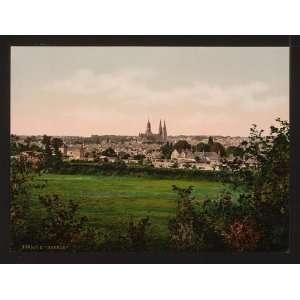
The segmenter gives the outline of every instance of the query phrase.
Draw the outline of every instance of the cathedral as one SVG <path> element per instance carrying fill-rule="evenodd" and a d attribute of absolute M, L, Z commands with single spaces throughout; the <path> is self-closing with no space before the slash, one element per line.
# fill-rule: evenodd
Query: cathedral
<path fill-rule="evenodd" d="M 166 142 L 167 140 L 167 130 L 165 120 L 162 128 L 162 126 L 161 119 L 159 123 L 158 133 L 156 134 L 152 133 L 151 128 L 151 124 L 149 120 L 148 120 L 145 133 L 140 133 L 139 136 L 142 140 L 144 142 Z"/>

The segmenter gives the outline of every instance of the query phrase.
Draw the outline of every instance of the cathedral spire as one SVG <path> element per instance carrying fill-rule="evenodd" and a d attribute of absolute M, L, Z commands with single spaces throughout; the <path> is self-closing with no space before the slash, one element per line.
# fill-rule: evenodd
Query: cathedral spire
<path fill-rule="evenodd" d="M 161 121 L 160 119 L 159 126 L 159 131 L 158 132 L 159 136 L 163 137 L 163 131 Z"/>
<path fill-rule="evenodd" d="M 165 121 L 164 119 L 163 133 L 163 138 L 166 142 L 167 138 L 167 130 Z"/>
<path fill-rule="evenodd" d="M 148 118 L 148 120 L 146 130 L 146 134 L 151 134 L 152 133 L 151 130 L 151 124 L 149 120 Z"/>

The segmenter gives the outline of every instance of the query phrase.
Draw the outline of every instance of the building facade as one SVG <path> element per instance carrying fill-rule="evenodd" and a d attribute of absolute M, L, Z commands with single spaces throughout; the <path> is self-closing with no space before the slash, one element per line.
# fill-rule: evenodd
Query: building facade
<path fill-rule="evenodd" d="M 158 142 L 162 143 L 167 141 L 168 139 L 167 130 L 165 120 L 163 126 L 162 125 L 161 119 L 159 123 L 158 133 L 156 134 L 152 132 L 151 128 L 151 124 L 149 120 L 148 121 L 146 127 L 145 133 L 141 133 L 139 134 L 139 138 L 144 142 Z"/>

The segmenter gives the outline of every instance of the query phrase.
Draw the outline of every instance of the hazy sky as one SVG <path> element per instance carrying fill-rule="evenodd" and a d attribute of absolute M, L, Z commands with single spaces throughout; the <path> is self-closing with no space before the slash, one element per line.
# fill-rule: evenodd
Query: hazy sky
<path fill-rule="evenodd" d="M 248 135 L 251 124 L 256 123 L 260 128 L 267 129 L 278 116 L 288 121 L 289 107 L 289 48 L 238 47 L 234 48 L 188 47 L 13 47 L 11 61 L 12 71 L 11 96 L 11 132 L 18 134 L 79 135 L 104 134 L 114 134 L 135 135 L 145 131 L 147 117 L 151 120 L 153 132 L 157 132 L 159 119 L 166 119 L 168 134 L 173 135 L 177 134 Z"/>

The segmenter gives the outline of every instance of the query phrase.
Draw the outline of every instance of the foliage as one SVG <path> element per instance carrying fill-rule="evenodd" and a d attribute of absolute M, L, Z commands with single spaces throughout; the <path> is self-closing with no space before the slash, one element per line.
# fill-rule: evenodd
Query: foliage
<path fill-rule="evenodd" d="M 63 146 L 63 143 L 61 139 L 59 138 L 52 138 L 51 143 L 52 148 L 53 150 L 53 154 L 55 154 L 51 156 L 51 160 L 52 168 L 56 170 L 57 169 L 59 169 L 62 165 L 63 157 L 61 152 L 59 148 Z"/>
<path fill-rule="evenodd" d="M 254 220 L 249 220 L 246 216 L 244 219 L 236 221 L 230 225 L 228 230 L 224 234 L 225 242 L 231 249 L 239 251 L 247 251 L 256 250 L 259 243 L 263 237 L 261 232 L 257 230 L 257 225 Z"/>
<path fill-rule="evenodd" d="M 167 143 L 161 146 L 160 150 L 162 153 L 163 158 L 166 159 L 170 159 L 171 157 L 172 151 L 173 153 L 174 148 L 172 143 L 167 142 Z"/>
<path fill-rule="evenodd" d="M 196 147 L 196 151 L 201 152 L 210 152 L 210 146 L 208 144 L 201 142 L 197 144 Z"/>
<path fill-rule="evenodd" d="M 33 136 L 28 137 L 23 141 L 25 142 L 21 142 L 19 137 L 16 135 L 11 134 L 10 139 L 10 155 L 13 156 L 19 155 L 21 153 L 26 151 L 37 152 L 42 152 L 42 150 L 36 143 L 32 143 L 36 140 L 35 139 Z"/>
<path fill-rule="evenodd" d="M 14 158 L 11 159 L 10 172 L 10 187 L 11 191 L 10 214 L 10 230 L 12 243 L 12 247 L 20 247 L 26 240 L 28 236 L 29 232 L 29 227 L 27 221 L 30 217 L 30 207 L 29 202 L 31 194 L 30 195 L 30 190 L 32 186 L 32 168 L 30 163 L 25 159 L 21 157 L 19 160 Z"/>
<path fill-rule="evenodd" d="M 118 158 L 121 159 L 127 159 L 131 156 L 129 154 L 125 152 L 122 152 L 118 154 Z"/>
<path fill-rule="evenodd" d="M 249 142 L 243 144 L 243 158 L 237 156 L 233 162 L 224 160 L 223 167 L 236 189 L 243 190 L 236 201 L 231 193 L 227 192 L 222 193 L 218 199 L 211 199 L 192 205 L 191 186 L 187 189 L 174 188 L 180 197 L 180 204 L 175 218 L 170 221 L 171 242 L 175 245 L 175 249 L 181 251 L 219 250 L 238 251 L 286 250 L 288 246 L 288 211 L 289 189 L 289 142 L 289 124 L 278 119 L 279 127 L 272 126 L 270 136 L 262 136 L 263 131 L 254 126 L 250 132 Z"/>
<path fill-rule="evenodd" d="M 104 242 L 100 245 L 100 249 L 106 251 L 127 251 L 138 252 L 147 250 L 147 246 L 149 238 L 147 236 L 147 230 L 151 225 L 149 217 L 145 217 L 135 221 L 131 217 L 129 220 L 126 225 L 125 223 L 126 229 L 124 233 L 119 230 L 114 230 L 114 232 L 107 232 L 105 235 Z"/>
<path fill-rule="evenodd" d="M 139 161 L 141 164 L 145 158 L 145 155 L 141 154 L 136 154 L 138 155 L 134 155 L 133 159 L 134 157 L 134 159 Z"/>
<path fill-rule="evenodd" d="M 187 141 L 183 140 L 180 140 L 174 144 L 173 148 L 177 150 L 177 151 L 181 153 L 182 151 L 187 150 L 191 150 L 191 146 Z"/>
<path fill-rule="evenodd" d="M 256 222 L 265 236 L 262 247 L 268 249 L 282 249 L 287 247 L 288 241 L 288 215 L 290 159 L 290 141 L 289 124 L 285 121 L 277 119 L 279 127 L 271 126 L 270 131 L 270 135 L 263 136 L 263 130 L 258 130 L 255 125 L 251 128 L 249 141 L 243 143 L 244 151 L 243 161 L 237 157 L 231 162 L 225 161 L 225 169 L 228 173 L 234 186 L 245 186 L 248 191 L 247 196 L 253 204 L 253 214 Z"/>
<path fill-rule="evenodd" d="M 128 238 L 130 242 L 130 249 L 137 251 L 144 250 L 146 247 L 146 231 L 147 229 L 151 224 L 148 217 L 139 220 L 138 222 L 134 222 L 131 218 L 128 225 Z"/>
<path fill-rule="evenodd" d="M 40 244 L 48 246 L 55 245 L 63 246 L 67 249 L 78 250 L 87 250 L 95 248 L 96 232 L 93 228 L 89 226 L 88 220 L 86 216 L 81 217 L 78 213 L 79 206 L 74 201 L 70 200 L 67 202 L 62 201 L 56 194 L 52 195 L 40 196 L 40 201 L 46 212 L 44 213 L 39 221 L 42 232 L 38 236 L 37 240 Z"/>
<path fill-rule="evenodd" d="M 59 138 L 53 138 L 49 136 L 45 135 L 44 134 L 42 141 L 43 146 L 44 144 L 44 148 L 42 154 L 42 159 L 41 168 L 45 170 L 58 170 L 62 167 L 63 163 L 63 159 L 61 151 L 59 149 L 63 144 L 62 140 Z"/>
<path fill-rule="evenodd" d="M 102 152 L 102 155 L 110 157 L 116 157 L 117 155 L 114 150 L 114 149 L 110 147 L 108 148 Z"/>
<path fill-rule="evenodd" d="M 243 148 L 238 146 L 229 146 L 226 150 L 226 155 L 228 156 L 233 155 L 233 157 L 237 157 L 242 158 L 244 153 Z"/>
<path fill-rule="evenodd" d="M 210 152 L 214 152 L 219 153 L 221 157 L 224 157 L 226 155 L 226 151 L 224 147 L 221 143 L 216 142 L 211 145 L 210 146 Z"/>
<path fill-rule="evenodd" d="M 210 146 L 212 146 L 214 143 L 213 138 L 210 136 L 209 135 L 208 144 Z"/>
<path fill-rule="evenodd" d="M 32 167 L 31 163 L 27 160 L 21 157 L 20 159 L 11 159 L 10 179 L 11 195 L 10 217 L 11 249 L 21 249 L 25 245 L 51 246 L 64 246 L 69 249 L 90 249 L 95 240 L 95 233 L 92 229 L 88 227 L 88 221 L 86 217 L 78 217 L 78 205 L 71 201 L 66 205 L 57 195 L 53 195 L 40 196 L 40 204 L 45 208 L 45 214 L 37 215 L 34 213 L 31 205 L 32 191 L 35 189 L 40 189 L 45 187 L 45 183 L 40 181 L 34 181 L 34 178 L 39 175 Z"/>
<path fill-rule="evenodd" d="M 174 185 L 173 186 L 173 190 L 178 193 L 179 197 L 177 209 L 177 213 L 175 217 L 169 221 L 170 241 L 170 248 L 179 251 L 188 251 L 193 249 L 195 243 L 194 228 L 194 224 L 195 214 L 194 209 L 191 202 L 192 202 L 193 198 L 191 197 L 192 185 L 187 188 L 180 188 Z"/>
<path fill-rule="evenodd" d="M 132 166 L 128 165 L 121 160 L 113 162 L 94 163 L 82 162 L 64 162 L 63 166 L 58 170 L 54 173 L 63 174 L 67 174 L 96 175 L 124 175 L 150 177 L 164 179 L 178 179 L 180 178 L 187 179 L 185 178 L 194 179 L 214 181 L 226 181 L 227 173 L 222 171 L 213 171 L 194 169 L 178 169 L 178 162 L 174 161 L 173 168 L 154 168 L 150 166 L 144 165 L 134 165 Z"/>
<path fill-rule="evenodd" d="M 214 142 L 212 137 L 209 137 L 208 144 L 201 142 L 196 145 L 196 151 L 201 152 L 214 152 L 219 153 L 221 157 L 222 157 L 226 155 L 226 151 L 224 147 L 221 143 L 215 142 Z"/>

